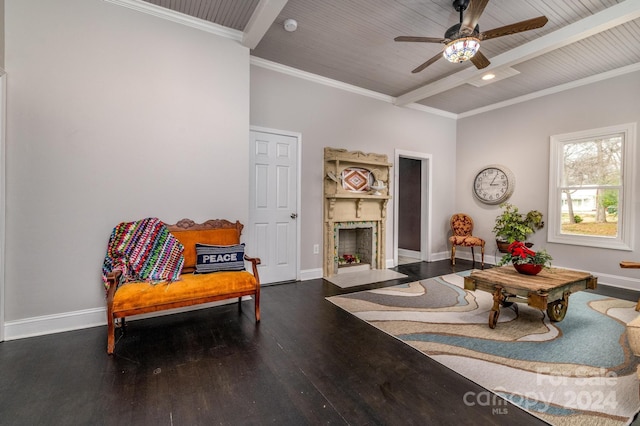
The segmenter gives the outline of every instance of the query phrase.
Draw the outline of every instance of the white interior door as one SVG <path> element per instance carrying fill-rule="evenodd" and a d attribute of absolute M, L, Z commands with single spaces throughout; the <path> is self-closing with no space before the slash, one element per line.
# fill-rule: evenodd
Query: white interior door
<path fill-rule="evenodd" d="M 249 228 L 250 248 L 248 252 L 260 258 L 259 275 L 263 284 L 297 279 L 298 269 L 298 146 L 299 138 L 295 136 L 253 129 L 250 133 L 250 206 Z"/>

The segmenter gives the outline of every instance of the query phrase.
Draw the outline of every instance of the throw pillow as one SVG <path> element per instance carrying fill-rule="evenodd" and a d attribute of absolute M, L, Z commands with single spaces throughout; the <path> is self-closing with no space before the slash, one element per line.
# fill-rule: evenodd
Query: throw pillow
<path fill-rule="evenodd" d="M 204 273 L 208 273 L 222 271 L 241 271 L 245 270 L 244 261 L 244 255 L 245 243 L 239 244 L 223 246 L 217 245 L 209 245 L 198 243 L 196 245 L 196 269 L 195 273 L 199 274 Z"/>

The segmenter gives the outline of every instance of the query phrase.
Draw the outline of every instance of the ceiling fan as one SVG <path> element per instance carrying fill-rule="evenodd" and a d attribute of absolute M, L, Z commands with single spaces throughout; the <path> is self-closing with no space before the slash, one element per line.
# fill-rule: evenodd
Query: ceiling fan
<path fill-rule="evenodd" d="M 489 0 L 453 0 L 453 7 L 460 15 L 460 23 L 454 25 L 447 30 L 443 38 L 408 36 L 398 36 L 393 40 L 399 42 L 412 42 L 441 43 L 445 45 L 442 51 L 413 70 L 412 73 L 417 73 L 423 70 L 443 57 L 452 62 L 461 62 L 469 60 L 479 69 L 487 67 L 491 62 L 479 50 L 481 41 L 513 34 L 542 27 L 549 21 L 545 15 L 490 30 L 481 32 L 477 23 Z M 468 10 L 465 16 L 463 11 Z"/>

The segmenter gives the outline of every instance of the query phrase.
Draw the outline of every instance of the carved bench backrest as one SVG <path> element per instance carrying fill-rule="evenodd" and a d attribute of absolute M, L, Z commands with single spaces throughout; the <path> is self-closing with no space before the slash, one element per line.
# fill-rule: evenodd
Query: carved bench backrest
<path fill-rule="evenodd" d="M 243 226 L 239 221 L 231 222 L 223 219 L 209 220 L 200 225 L 189 219 L 183 219 L 174 225 L 166 225 L 171 232 L 184 246 L 184 256 L 185 260 L 183 272 L 192 272 L 195 268 L 196 258 L 195 243 L 215 245 L 231 245 L 240 243 L 240 238 Z"/>

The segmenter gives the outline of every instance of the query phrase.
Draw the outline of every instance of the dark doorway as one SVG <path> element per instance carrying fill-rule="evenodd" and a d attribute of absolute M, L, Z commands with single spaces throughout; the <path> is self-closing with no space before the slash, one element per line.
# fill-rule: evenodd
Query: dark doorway
<path fill-rule="evenodd" d="M 422 169 L 422 160 L 401 157 L 399 160 L 398 211 L 398 249 L 407 250 L 420 253 L 421 249 L 421 218 L 422 216 L 421 207 L 422 181 L 421 183 Z"/>

